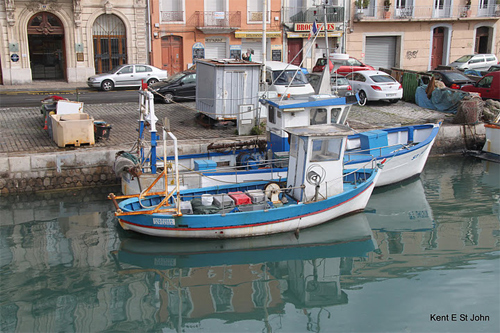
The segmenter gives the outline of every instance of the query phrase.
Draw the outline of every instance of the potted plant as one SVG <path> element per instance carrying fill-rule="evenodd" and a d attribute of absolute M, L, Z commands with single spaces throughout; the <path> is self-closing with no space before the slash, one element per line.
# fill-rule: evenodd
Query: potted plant
<path fill-rule="evenodd" d="M 384 0 L 384 18 L 386 19 L 390 18 L 391 15 L 390 10 L 391 3 L 390 0 Z"/>
<path fill-rule="evenodd" d="M 361 20 L 363 16 L 364 12 L 364 9 L 368 8 L 370 1 L 371 0 L 356 0 L 354 3 L 354 4 L 357 9 L 356 18 L 357 20 Z"/>

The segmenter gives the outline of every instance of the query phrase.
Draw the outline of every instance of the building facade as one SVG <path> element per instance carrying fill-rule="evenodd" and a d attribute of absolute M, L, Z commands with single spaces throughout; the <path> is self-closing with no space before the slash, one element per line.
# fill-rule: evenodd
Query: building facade
<path fill-rule="evenodd" d="M 193 0 L 125 0 L 121 1 L 73 0 L 1 0 L 0 5 L 0 83 L 6 85 L 24 84 L 36 80 L 63 80 L 69 82 L 84 82 L 90 74 L 105 72 L 122 63 L 148 63 L 167 70 L 171 75 L 191 67 L 197 58 L 243 58 L 249 50 L 252 61 L 274 60 L 292 63 L 311 70 L 317 60 L 328 52 L 344 52 L 376 68 L 400 68 L 424 72 L 440 65 L 445 65 L 463 55 L 477 53 L 493 53 L 500 57 L 500 5 L 492 0 L 423 0 L 390 0 L 388 7 L 385 0 L 365 0 L 365 8 L 358 8 L 354 0 L 326 0 Z M 317 24 L 318 34 L 311 37 L 313 21 Z M 262 38 L 264 29 L 267 37 L 264 44 Z M 324 38 L 326 22 L 328 39 Z"/>
<path fill-rule="evenodd" d="M 425 71 L 433 69 L 440 65 L 445 65 L 466 54 L 483 53 L 492 53 L 500 56 L 500 5 L 491 0 L 474 0 L 470 1 L 460 0 L 390 0 L 390 6 L 384 6 L 384 0 L 370 0 L 367 8 L 358 8 L 351 2 L 351 12 L 346 36 L 347 50 L 349 54 L 362 60 L 376 68 L 389 68 L 394 67 L 418 71 Z"/>
<path fill-rule="evenodd" d="M 1 0 L 0 5 L 0 64 L 1 70 L 0 83 L 7 85 L 23 84 L 38 80 L 63 80 L 69 82 L 83 82 L 90 75 L 107 71 L 117 65 L 125 63 L 146 63 L 148 59 L 148 9 L 146 0 L 101 1 L 95 0 L 33 0 L 29 1 L 15 0 Z"/>
<path fill-rule="evenodd" d="M 151 5 L 151 64 L 160 68 L 166 69 L 170 75 L 190 68 L 197 58 L 217 59 L 230 58 L 242 59 L 246 52 L 251 51 L 251 61 L 262 61 L 264 56 L 269 60 L 282 60 L 281 0 L 266 0 L 267 14 L 265 18 L 266 42 L 264 51 L 262 39 L 264 29 L 263 20 L 263 12 L 264 2 L 252 0 L 199 0 L 195 1 L 181 0 L 152 0 Z"/>

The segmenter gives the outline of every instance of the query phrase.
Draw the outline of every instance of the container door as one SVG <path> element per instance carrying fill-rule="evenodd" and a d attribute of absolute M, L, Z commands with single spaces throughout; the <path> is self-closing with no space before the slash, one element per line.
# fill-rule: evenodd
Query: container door
<path fill-rule="evenodd" d="M 239 105 L 248 104 L 248 103 L 245 99 L 246 88 L 245 71 L 226 71 L 224 77 L 224 94 L 223 111 L 224 117 L 236 117 L 239 109 Z"/>

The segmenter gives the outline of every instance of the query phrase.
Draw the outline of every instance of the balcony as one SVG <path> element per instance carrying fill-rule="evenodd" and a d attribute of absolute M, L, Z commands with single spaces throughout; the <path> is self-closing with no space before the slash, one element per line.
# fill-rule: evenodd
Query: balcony
<path fill-rule="evenodd" d="M 325 15 L 323 11 L 319 10 L 314 7 L 302 8 L 298 7 L 283 7 L 283 23 L 312 23 L 315 19 L 319 22 L 325 22 Z M 333 7 L 331 8 L 327 8 L 327 16 L 326 18 L 328 23 L 340 23 L 344 22 L 344 7 Z M 316 17 L 314 14 L 315 10 L 317 13 Z"/>
<path fill-rule="evenodd" d="M 197 29 L 207 34 L 214 33 L 228 33 L 240 29 L 241 25 L 241 12 L 239 11 L 232 12 L 222 11 L 196 11 L 194 14 L 194 24 Z"/>
<path fill-rule="evenodd" d="M 490 4 L 487 6 L 479 7 L 477 6 L 469 8 L 462 5 L 456 6 L 442 6 L 438 7 L 418 6 L 408 6 L 401 8 L 396 8 L 392 7 L 387 11 L 385 6 L 375 6 L 360 10 L 358 9 L 355 15 L 358 20 L 367 21 L 374 21 L 390 19 L 393 20 L 443 20 L 466 19 L 481 19 L 495 17 L 500 17 L 500 5 Z M 361 11 L 362 15 L 358 15 Z"/>

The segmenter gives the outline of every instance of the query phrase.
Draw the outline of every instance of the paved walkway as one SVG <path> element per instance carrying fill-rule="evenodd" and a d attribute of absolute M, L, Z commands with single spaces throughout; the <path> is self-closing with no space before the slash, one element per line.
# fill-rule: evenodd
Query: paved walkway
<path fill-rule="evenodd" d="M 48 132 L 44 128 L 44 120 L 39 107 L 16 107 L 0 108 L 0 153 L 12 153 L 50 152 L 79 149 L 114 148 L 130 150 L 137 138 L 138 103 L 122 103 L 120 104 L 84 104 L 84 112 L 88 113 L 97 120 L 101 119 L 112 125 L 109 139 L 96 142 L 95 146 L 68 147 L 60 148 L 49 136 Z M 354 106 L 348 118 L 349 125 L 356 130 L 362 130 L 379 127 L 395 127 L 408 124 L 417 124 L 437 121 L 446 118 L 450 118 L 450 114 L 425 109 L 413 104 L 401 101 L 394 104 L 384 102 L 368 103 L 365 107 Z M 196 111 L 194 102 L 174 104 L 155 104 L 156 115 L 160 120 L 169 117 L 172 131 L 181 142 L 199 142 L 203 140 L 209 142 L 216 142 L 221 139 L 245 140 L 249 137 L 237 137 L 235 133 L 236 127 L 222 127 L 215 129 L 208 129 L 200 125 L 195 121 Z M 23 86 L 0 86 L 0 98 L 3 93 L 8 93 L 14 90 L 23 91 L 47 91 L 47 97 L 61 91 L 79 89 L 88 89 L 85 83 L 77 83 L 55 82 L 51 81 L 50 85 L 46 81 Z"/>

